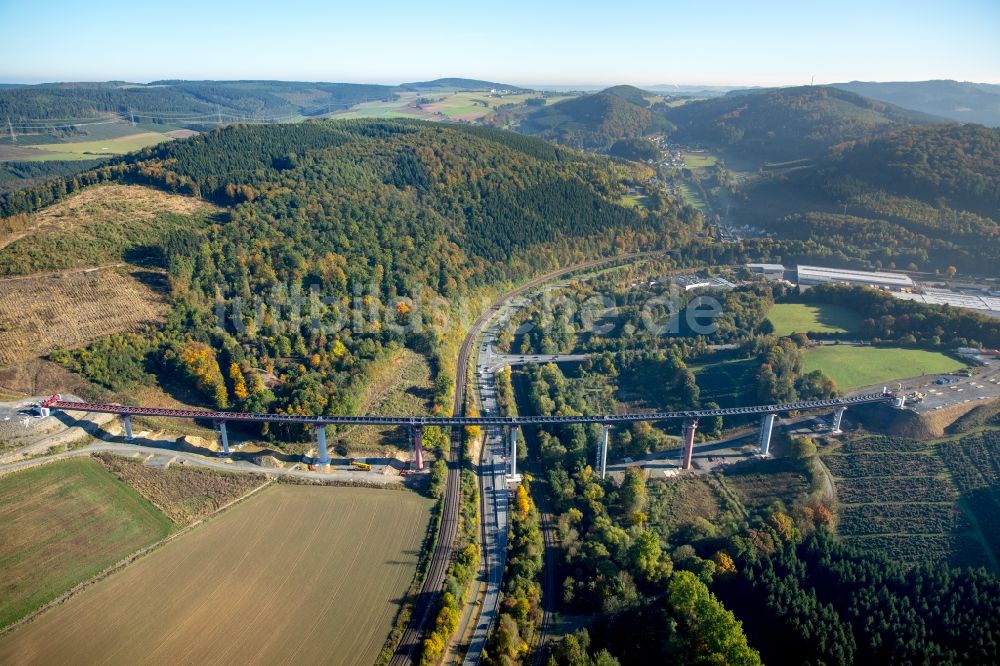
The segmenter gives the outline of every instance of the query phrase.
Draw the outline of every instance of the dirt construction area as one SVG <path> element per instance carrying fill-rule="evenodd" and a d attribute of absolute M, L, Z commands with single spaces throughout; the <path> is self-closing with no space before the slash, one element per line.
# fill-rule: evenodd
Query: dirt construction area
<path fill-rule="evenodd" d="M 411 582 L 430 514 L 431 501 L 410 492 L 368 489 L 277 485 L 263 491 L 45 613 L 0 639 L 0 664 L 54 663 L 151 664 L 199 663 L 232 664 L 314 663 L 373 664 L 390 630 L 400 599 Z"/>

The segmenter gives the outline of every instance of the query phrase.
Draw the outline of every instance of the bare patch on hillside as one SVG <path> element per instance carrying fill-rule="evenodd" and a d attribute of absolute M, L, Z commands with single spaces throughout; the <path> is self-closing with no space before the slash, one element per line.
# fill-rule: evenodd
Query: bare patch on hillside
<path fill-rule="evenodd" d="M 123 221 L 151 221 L 160 213 L 191 215 L 218 210 L 213 205 L 196 198 L 167 193 L 148 187 L 136 185 L 104 184 L 86 188 L 29 216 L 21 231 L 0 235 L 0 250 L 31 233 L 55 233 L 62 234 L 87 228 L 103 229 L 120 226 Z"/>
<path fill-rule="evenodd" d="M 149 285 L 155 281 L 146 278 L 147 272 L 110 269 L 82 271 L 0 281 L 0 368 L 47 354 L 56 347 L 75 348 L 110 334 L 137 330 L 144 324 L 161 322 L 168 308 L 163 295 Z"/>

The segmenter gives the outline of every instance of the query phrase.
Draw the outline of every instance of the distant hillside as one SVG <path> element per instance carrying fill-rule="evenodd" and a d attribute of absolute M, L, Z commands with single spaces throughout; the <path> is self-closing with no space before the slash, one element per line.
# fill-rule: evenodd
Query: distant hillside
<path fill-rule="evenodd" d="M 864 138 L 895 127 L 930 122 L 938 119 L 834 88 L 818 86 L 809 86 L 730 95 L 719 98 L 693 102 L 666 110 L 667 116 L 677 127 L 676 137 L 683 142 L 702 143 L 757 159 L 777 161 L 820 157 L 827 148 L 836 144 Z"/>
<path fill-rule="evenodd" d="M 465 78 L 441 78 L 430 81 L 400 84 L 399 88 L 404 90 L 413 91 L 479 91 L 502 90 L 525 92 L 531 90 L 508 84 Z"/>
<path fill-rule="evenodd" d="M 670 130 L 671 126 L 660 113 L 651 109 L 641 90 L 627 86 L 618 86 L 595 94 L 585 95 L 562 101 L 540 109 L 529 115 L 521 124 L 521 131 L 557 141 L 563 144 L 589 150 L 606 151 L 619 139 L 637 138 L 655 131 Z"/>
<path fill-rule="evenodd" d="M 68 128 L 75 122 L 116 113 L 123 118 L 175 127 L 213 125 L 219 121 L 257 120 L 274 119 L 280 116 L 314 116 L 362 102 L 394 98 L 397 88 L 390 86 L 344 83 L 324 83 L 265 81 L 157 81 L 146 85 L 120 82 L 90 83 L 59 83 L 0 88 L 0 116 L 9 117 L 14 125 L 39 124 Z"/>
<path fill-rule="evenodd" d="M 961 122 L 977 123 L 993 127 L 1000 127 L 1000 86 L 948 80 L 932 80 L 916 82 L 853 82 L 832 84 L 837 88 L 906 108 Z"/>

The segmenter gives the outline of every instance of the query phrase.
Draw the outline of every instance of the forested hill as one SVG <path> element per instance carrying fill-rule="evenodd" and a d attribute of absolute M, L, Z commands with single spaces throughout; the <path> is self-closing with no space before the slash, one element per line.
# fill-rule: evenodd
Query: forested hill
<path fill-rule="evenodd" d="M 858 179 L 883 190 L 931 203 L 943 202 L 952 208 L 968 210 L 992 218 L 1000 224 L 1000 130 L 974 125 L 932 125 L 907 128 L 836 148 L 829 159 L 827 174 Z"/>
<path fill-rule="evenodd" d="M 1000 263 L 1000 130 L 974 125 L 947 124 L 904 127 L 864 140 L 836 146 L 812 168 L 760 178 L 745 190 L 745 199 L 738 212 L 739 220 L 768 227 L 784 238 L 808 241 L 821 261 L 862 268 L 896 267 L 943 273 L 951 266 L 962 272 L 992 274 Z"/>
<path fill-rule="evenodd" d="M 88 183 L 107 180 L 140 182 L 233 206 L 233 240 L 276 259 L 275 269 L 281 278 L 297 273 L 285 269 L 293 264 L 308 272 L 329 253 L 344 253 L 349 271 L 366 272 L 377 264 L 403 289 L 431 283 L 436 290 L 454 282 L 463 287 L 467 278 L 480 282 L 514 276 L 517 269 L 504 263 L 515 253 L 540 244 L 577 245 L 577 239 L 600 237 L 608 248 L 613 237 L 660 230 L 668 215 L 668 201 L 662 197 L 657 211 L 617 205 L 627 186 L 643 182 L 650 173 L 521 135 L 487 127 L 441 125 L 417 121 L 314 121 L 291 125 L 239 125 L 152 147 L 113 161 L 108 167 L 35 188 L 0 196 L 0 212 L 7 215 L 30 212 Z M 252 221 L 253 233 L 241 228 Z"/>
<path fill-rule="evenodd" d="M 645 107 L 651 106 L 648 98 L 653 96 L 653 94 L 636 87 L 628 85 L 618 85 L 606 89 L 602 91 L 603 93 L 616 96 L 638 106 Z"/>
<path fill-rule="evenodd" d="M 521 131 L 557 141 L 565 145 L 588 150 L 607 151 L 617 140 L 638 138 L 653 132 L 667 130 L 673 127 L 664 118 L 661 110 L 652 108 L 644 98 L 641 90 L 628 86 L 619 86 L 594 94 L 584 95 L 544 107 L 536 111 L 523 120 L 520 127 Z"/>
<path fill-rule="evenodd" d="M 129 340 L 130 356 L 114 351 L 125 365 L 134 357 L 138 376 L 151 357 L 171 367 L 174 358 L 207 357 L 225 369 L 235 362 L 248 372 L 266 369 L 283 379 L 272 389 L 228 394 L 221 380 L 204 384 L 205 402 L 245 409 L 333 414 L 350 412 L 366 367 L 387 345 L 408 343 L 438 359 L 438 404 L 444 405 L 450 385 L 449 353 L 440 354 L 440 330 L 393 331 L 396 315 L 411 313 L 411 306 L 390 306 L 398 295 L 429 301 L 439 295 L 449 300 L 434 314 L 423 308 L 413 315 L 430 325 L 473 291 L 578 259 L 684 241 L 686 231 L 665 198 L 650 210 L 619 206 L 627 184 L 647 178 L 649 173 L 501 130 L 410 121 L 313 121 L 294 125 L 234 126 L 156 147 L 42 189 L 8 196 L 7 206 L 33 207 L 101 179 L 141 182 L 231 205 L 225 220 L 202 229 L 174 229 L 143 250 L 143 256 L 160 256 L 169 273 L 174 311 L 162 340 Z M 385 304 L 393 317 L 342 328 L 324 324 L 337 313 L 319 314 L 323 330 L 284 310 L 289 293 L 309 293 L 314 284 L 325 303 Z M 0 264 L 26 272 L 40 269 L 25 259 L 73 251 L 74 244 L 105 243 L 105 238 L 84 238 L 55 231 L 17 255 L 17 243 L 0 251 Z M 218 300 L 242 313 L 219 332 L 212 315 Z M 109 387 L 122 391 L 129 375 L 120 373 Z M 103 364 L 92 349 L 80 367 Z M 100 229 L 120 246 L 119 229 Z M 209 346 L 187 349 L 185 338 Z M 269 302 L 263 311 L 254 306 L 262 298 Z"/>
<path fill-rule="evenodd" d="M 380 264 L 387 279 L 402 291 L 426 284 L 449 293 L 464 287 L 466 280 L 481 281 L 511 276 L 505 262 L 512 254 L 543 243 L 574 243 L 569 239 L 630 233 L 657 228 L 652 216 L 615 204 L 624 190 L 619 178 L 637 173 L 615 170 L 605 160 L 553 147 L 542 141 L 490 128 L 438 126 L 420 122 L 331 121 L 289 126 L 247 126 L 227 128 L 184 141 L 163 144 L 132 157 L 141 177 L 225 203 L 237 204 L 235 229 L 244 221 L 266 219 L 270 224 L 253 240 L 265 254 L 282 256 L 279 267 L 318 261 L 330 252 L 346 255 L 348 270 L 363 273 Z"/>
<path fill-rule="evenodd" d="M 175 81 L 154 81 L 148 85 L 119 82 L 89 83 L 53 83 L 0 89 L 0 116 L 10 118 L 14 123 L 52 119 L 59 120 L 98 117 L 104 114 L 119 114 L 126 118 L 135 113 L 141 121 L 185 125 L 215 125 L 221 113 L 223 121 L 265 119 L 293 115 L 316 115 L 367 101 L 392 98 L 398 90 L 392 86 L 344 83 L 323 83 L 268 81 Z"/>
<path fill-rule="evenodd" d="M 834 88 L 818 86 L 808 86 L 729 95 L 724 97 L 694 102 L 666 110 L 668 119 L 678 127 L 674 137 L 683 142 L 705 144 L 755 159 L 782 161 L 819 157 L 831 146 L 848 141 L 857 140 L 897 127 L 941 120 Z"/>

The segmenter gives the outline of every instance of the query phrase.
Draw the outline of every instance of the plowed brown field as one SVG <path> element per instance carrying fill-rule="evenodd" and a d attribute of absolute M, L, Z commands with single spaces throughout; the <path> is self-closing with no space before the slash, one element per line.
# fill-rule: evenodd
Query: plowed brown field
<path fill-rule="evenodd" d="M 193 663 L 238 664 L 313 663 L 372 664 L 388 634 L 401 597 L 412 578 L 420 546 L 428 524 L 431 502 L 406 491 L 277 485 L 262 492 L 25 625 L 0 640 L 0 664 L 48 663 L 159 664 Z"/>

